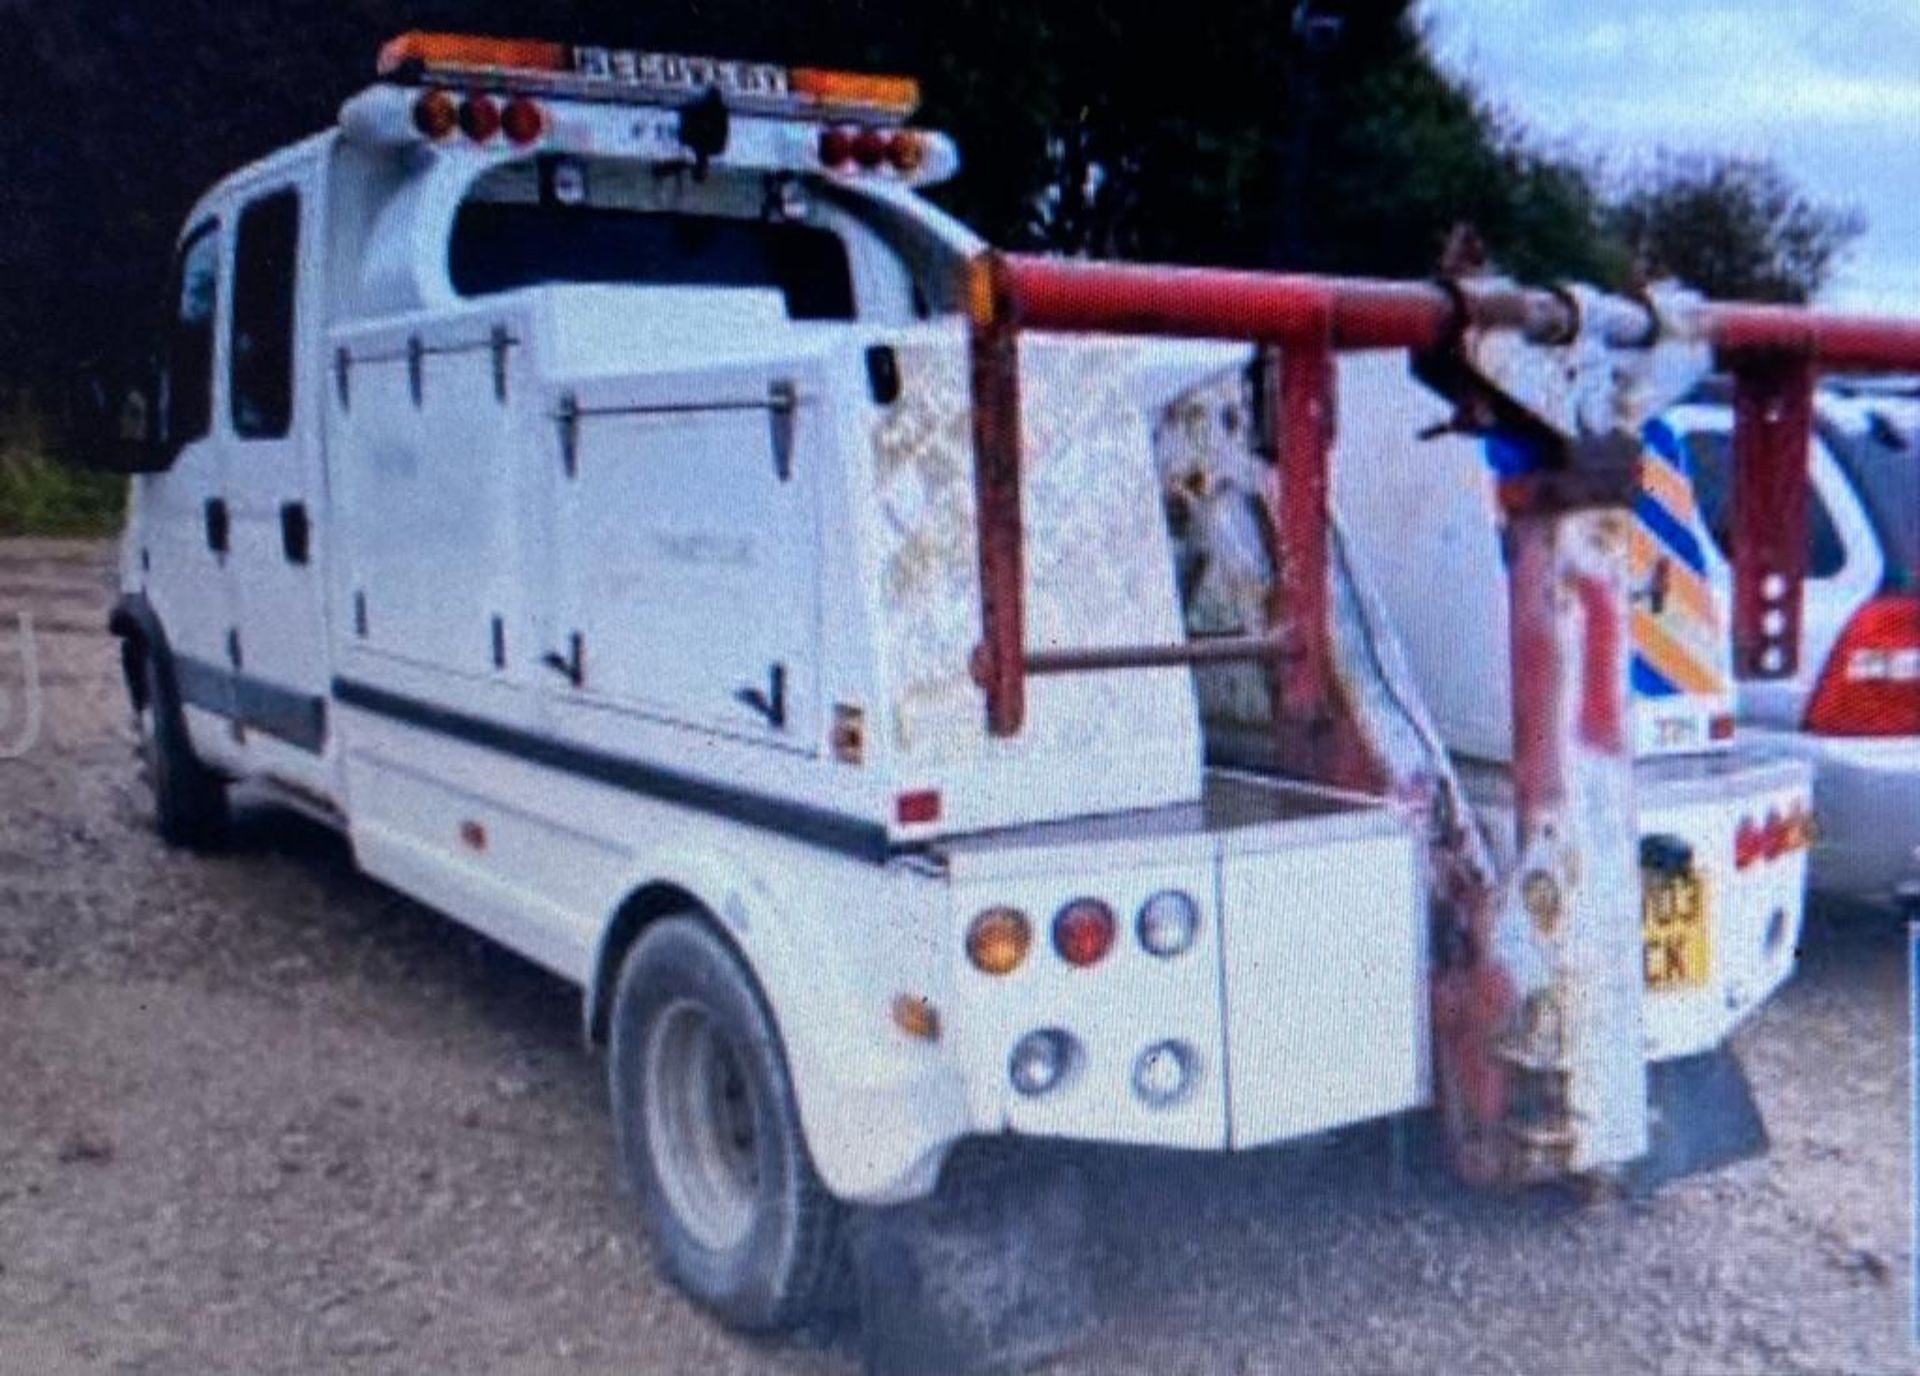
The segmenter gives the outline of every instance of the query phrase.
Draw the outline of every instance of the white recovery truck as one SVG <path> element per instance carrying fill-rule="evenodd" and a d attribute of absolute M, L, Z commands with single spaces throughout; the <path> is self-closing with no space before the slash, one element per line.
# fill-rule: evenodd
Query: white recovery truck
<path fill-rule="evenodd" d="M 957 167 L 949 139 L 905 126 L 917 94 L 904 80 L 537 43 L 409 34 L 331 129 L 223 181 L 194 211 L 180 242 L 160 381 L 129 404 L 112 462 L 136 473 L 115 618 L 165 836 L 190 845 L 215 835 L 234 781 L 342 828 L 360 866 L 579 985 L 590 1039 L 607 1045 L 619 1154 L 665 1268 L 730 1323 L 763 1329 L 797 1321 L 829 1285 L 843 1207 L 924 1197 L 961 1138 L 1000 1133 L 1215 1151 L 1250 1148 L 1439 1105 L 1456 1162 L 1472 1179 L 1520 1181 L 1620 1170 L 1649 1149 L 1647 1062 L 1716 1047 L 1789 971 L 1799 915 L 1798 860 L 1751 880 L 1722 863 L 1744 816 L 1804 805 L 1804 780 L 1726 758 L 1650 784 L 1639 823 L 1626 742 L 1624 489 L 1585 450 L 1672 399 L 1634 359 L 1702 359 L 1693 303 L 1546 297 L 1479 280 L 1441 288 L 1064 265 L 998 256 L 918 194 Z M 1392 621 L 1326 541 L 1332 349 L 1412 350 L 1467 416 L 1546 452 L 1538 502 L 1510 501 L 1508 592 L 1537 636 L 1512 687 L 1518 814 L 1497 854 L 1481 844 L 1421 695 L 1507 694 L 1508 655 L 1479 634 L 1459 658 L 1424 656 L 1416 688 L 1394 645 L 1430 636 L 1417 600 L 1394 594 Z M 1262 486 L 1278 567 L 1269 626 L 1188 637 L 1144 386 L 1168 335 L 1262 343 Z M 1195 663 L 1266 663 L 1284 747 L 1260 769 L 1208 766 Z M 1705 890 L 1675 899 L 1699 946 L 1656 976 L 1641 937 L 1643 832 L 1679 837 Z M 1529 359 L 1592 384 L 1577 414 L 1527 390 Z M 1411 498 L 1400 515 L 1443 582 L 1455 563 Z M 1412 438 L 1396 421 L 1363 482 L 1383 476 Z M 1580 562 L 1573 615 L 1558 568 Z"/>

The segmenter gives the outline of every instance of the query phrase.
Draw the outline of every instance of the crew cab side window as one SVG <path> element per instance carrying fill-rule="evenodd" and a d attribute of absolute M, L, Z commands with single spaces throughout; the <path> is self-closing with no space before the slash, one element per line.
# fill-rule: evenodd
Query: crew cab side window
<path fill-rule="evenodd" d="M 170 320 L 161 392 L 159 435 L 175 449 L 207 435 L 211 426 L 214 347 L 220 260 L 220 241 L 217 223 L 209 222 L 194 231 L 179 250 L 169 308 Z"/>
<path fill-rule="evenodd" d="M 284 190 L 252 202 L 238 218 L 229 371 L 230 405 L 234 432 L 242 439 L 276 439 L 287 435 L 292 419 L 295 294 L 300 202 L 296 191 Z"/>

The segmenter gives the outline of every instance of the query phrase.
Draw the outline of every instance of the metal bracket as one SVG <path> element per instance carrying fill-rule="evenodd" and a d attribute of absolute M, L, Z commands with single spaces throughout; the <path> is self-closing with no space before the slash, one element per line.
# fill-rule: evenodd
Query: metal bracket
<path fill-rule="evenodd" d="M 417 334 L 409 337 L 407 348 L 408 377 L 411 400 L 416 408 L 423 405 L 425 344 Z"/>
<path fill-rule="evenodd" d="M 798 394 L 795 384 L 789 379 L 777 379 L 770 384 L 768 406 L 771 444 L 776 471 L 780 481 L 784 483 L 791 479 L 795 436 L 795 421 L 798 405 Z"/>
<path fill-rule="evenodd" d="M 503 404 L 508 400 L 508 351 L 514 341 L 506 326 L 497 322 L 490 331 L 489 344 L 491 355 L 493 384 L 496 400 Z"/>
<path fill-rule="evenodd" d="M 577 476 L 578 464 L 578 447 L 581 410 L 577 396 L 569 391 L 559 398 L 553 417 L 558 427 L 564 474 L 571 480 Z"/>

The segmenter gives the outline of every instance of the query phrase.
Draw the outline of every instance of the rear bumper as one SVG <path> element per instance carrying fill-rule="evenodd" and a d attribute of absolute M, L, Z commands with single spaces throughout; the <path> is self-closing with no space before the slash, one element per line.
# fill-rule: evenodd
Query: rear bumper
<path fill-rule="evenodd" d="M 1804 912 L 1807 853 L 1798 851 L 1740 870 L 1735 863 L 1735 835 L 1743 819 L 1763 820 L 1770 810 L 1784 814 L 1810 803 L 1812 772 L 1807 764 L 1782 752 L 1746 747 L 1709 755 L 1643 760 L 1635 768 L 1640 835 L 1672 837 L 1684 843 L 1706 888 L 1710 921 L 1707 968 L 1697 984 L 1648 990 L 1642 1008 L 1647 1057 L 1655 1062 L 1699 1054 L 1722 1044 L 1792 973 Z M 1510 864 L 1514 829 L 1509 776 L 1503 768 L 1474 764 L 1463 767 L 1462 776 L 1504 862 Z"/>
<path fill-rule="evenodd" d="M 1810 859 L 1809 882 L 1813 890 L 1876 904 L 1920 903 L 1920 737 L 1861 739 L 1826 737 L 1800 733 L 1748 731 L 1750 735 L 1797 755 L 1812 766 L 1817 835 Z"/>

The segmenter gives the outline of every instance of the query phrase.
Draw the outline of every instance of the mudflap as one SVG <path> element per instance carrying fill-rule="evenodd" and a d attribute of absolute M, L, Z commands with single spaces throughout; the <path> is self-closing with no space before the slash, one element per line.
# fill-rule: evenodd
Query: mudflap
<path fill-rule="evenodd" d="M 1649 1065 L 1649 1152 L 1627 1170 L 1625 1183 L 1629 1192 L 1644 1198 L 1671 1181 L 1765 1154 L 1770 1142 L 1749 1081 L 1736 1054 L 1724 1045 L 1706 1053 Z"/>
<path fill-rule="evenodd" d="M 1018 1154 L 944 1182 L 933 1197 L 913 1204 L 862 1211 L 854 1228 L 853 1251 L 861 1314 L 861 1355 L 866 1376 L 892 1376 L 936 1372 L 965 1376 L 1025 1370 L 1067 1350 L 1092 1324 L 1092 1287 L 1086 1263 L 1087 1179 L 1074 1167 Z"/>

